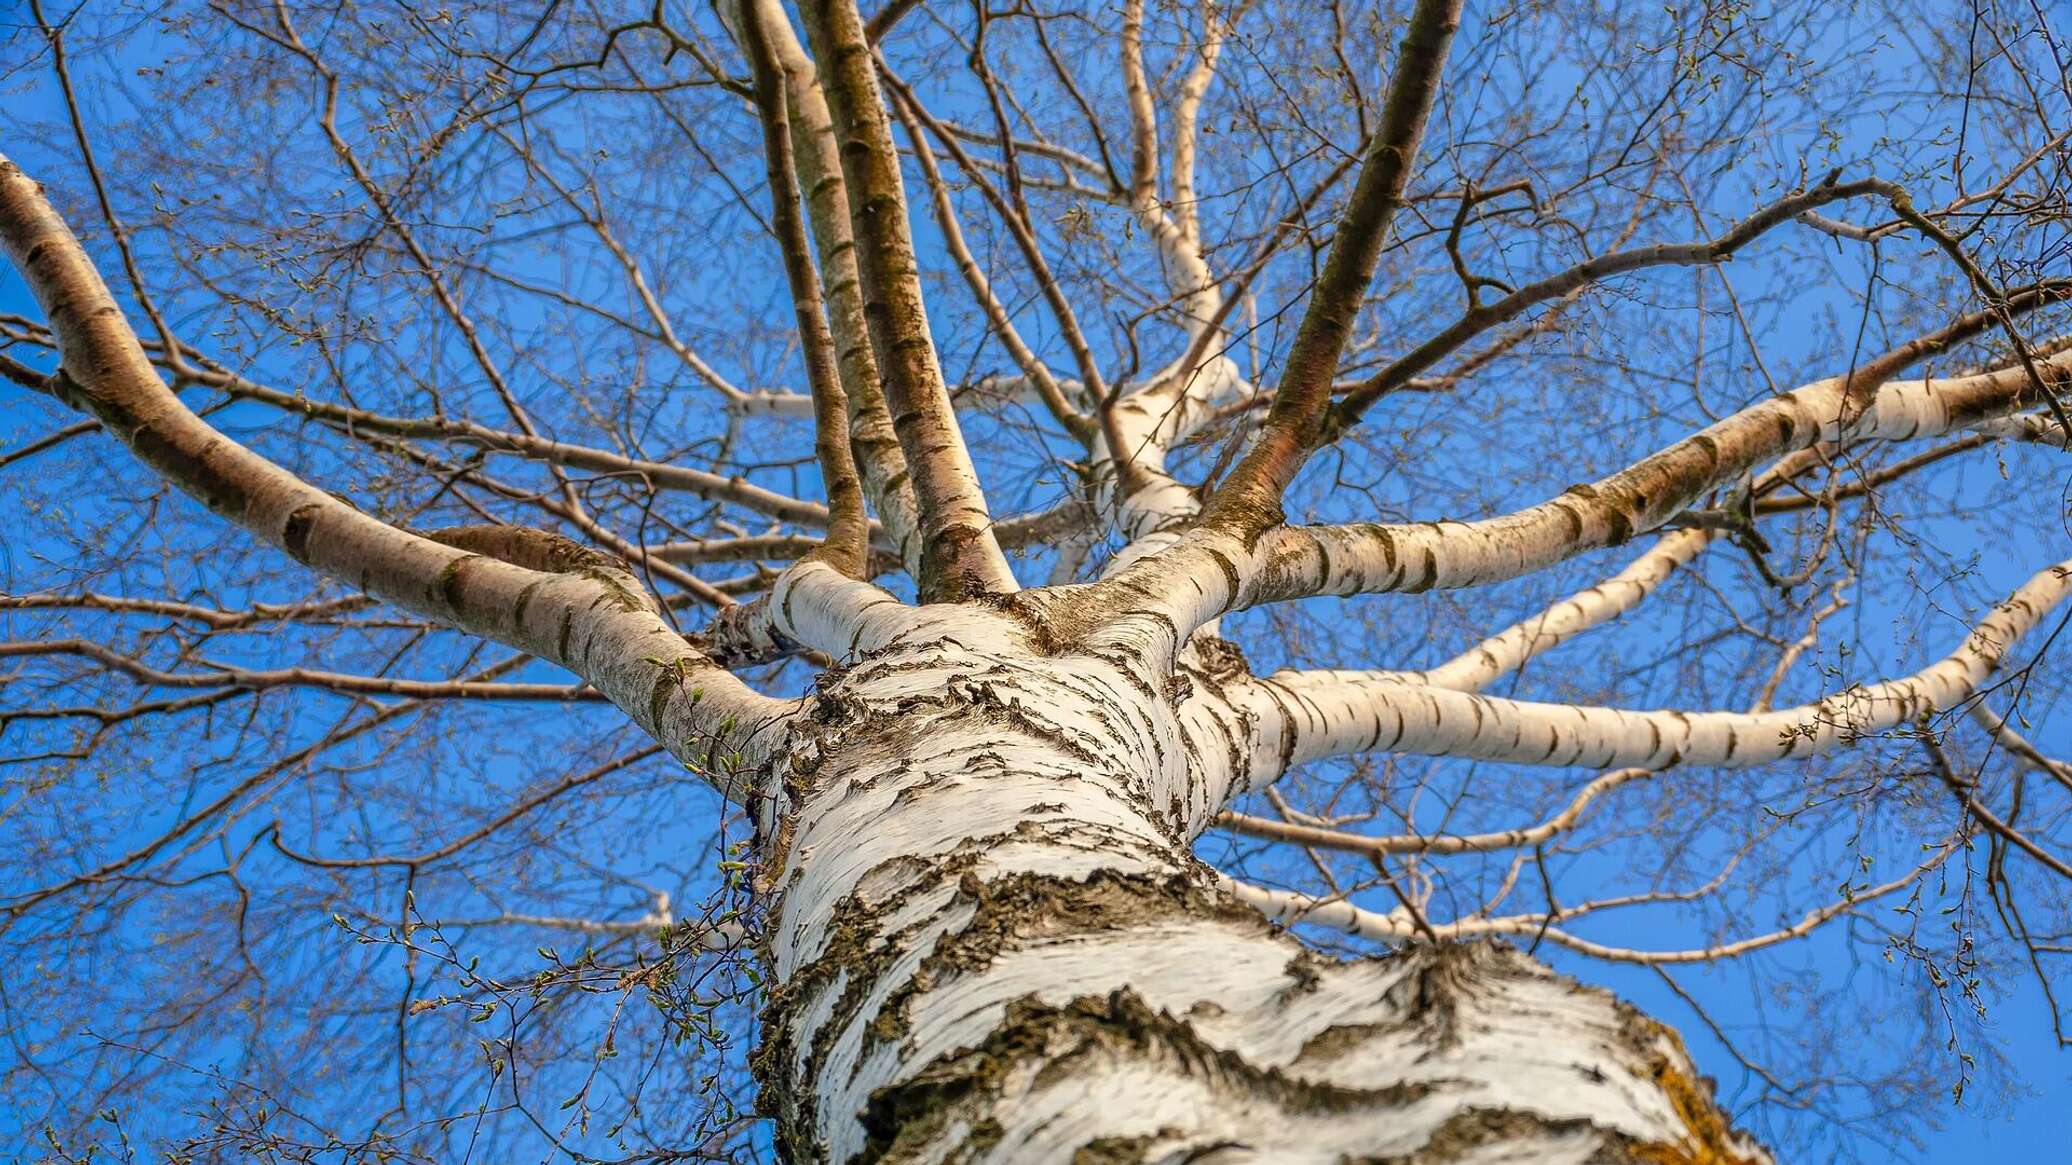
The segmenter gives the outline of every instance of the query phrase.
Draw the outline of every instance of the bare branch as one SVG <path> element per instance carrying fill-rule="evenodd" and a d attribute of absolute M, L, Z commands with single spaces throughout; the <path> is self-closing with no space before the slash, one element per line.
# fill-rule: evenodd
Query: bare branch
<path fill-rule="evenodd" d="M 762 121 L 774 227 L 791 291 L 814 405 L 816 455 L 830 500 L 830 520 L 827 539 L 808 555 L 856 578 L 865 577 L 869 553 L 869 531 L 860 478 L 846 432 L 849 409 L 805 223 L 800 213 L 801 194 L 794 165 L 784 80 L 765 31 L 761 7 L 743 10 L 743 33 L 756 80 L 757 101 Z"/>
<path fill-rule="evenodd" d="M 822 69 L 822 84 L 842 147 L 841 156 L 871 339 L 900 441 L 912 473 L 923 535 L 920 587 L 925 598 L 955 599 L 978 593 L 1011 593 L 1017 586 L 992 534 L 990 515 L 942 377 L 923 304 L 907 218 L 908 207 L 868 41 L 853 0 L 815 0 L 806 6 L 808 32 Z"/>
<path fill-rule="evenodd" d="M 1325 423 L 1336 370 L 1415 163 L 1462 10 L 1461 0 L 1418 0 L 1397 56 L 1378 128 L 1284 365 L 1276 396 L 1254 445 L 1211 498 L 1202 520 L 1248 537 L 1281 521 L 1280 497 L 1311 451 L 1326 436 Z"/>
<path fill-rule="evenodd" d="M 1916 883 L 1963 847 L 1955 838 L 1935 848 L 1930 858 L 1888 882 L 1847 891 L 1839 901 L 1809 911 L 1789 926 L 1759 935 L 1696 949 L 1653 951 L 1611 946 L 1576 936 L 1550 925 L 1547 919 L 1528 916 L 1434 924 L 1429 935 L 1399 916 L 1370 911 L 1342 900 L 1334 901 L 1288 891 L 1271 890 L 1232 881 L 1226 883 L 1234 894 L 1276 920 L 1285 924 L 1311 923 L 1380 941 L 1456 941 L 1491 935 L 1544 939 L 1586 955 L 1608 961 L 1645 965 L 1708 963 L 1736 957 L 1803 937 L 1829 922 Z"/>
<path fill-rule="evenodd" d="M 568 702 L 605 699 L 602 694 L 586 685 L 414 680 L 303 669 L 242 669 L 198 660 L 208 670 L 197 672 L 168 672 L 88 640 L 73 638 L 31 642 L 0 642 L 0 658 L 71 656 L 84 657 L 151 687 L 259 690 L 278 687 L 306 687 L 342 693 L 395 696 L 419 700 L 445 698 Z"/>
<path fill-rule="evenodd" d="M 57 381 L 65 401 L 94 416 L 151 469 L 210 507 L 313 569 L 415 612 L 497 640 L 576 671 L 671 747 L 703 759 L 716 726 L 744 751 L 753 748 L 754 729 L 783 714 L 783 704 L 758 695 L 692 653 L 638 590 L 638 582 L 595 561 L 567 573 L 545 573 L 453 548 L 380 522 L 236 444 L 187 409 L 162 383 L 83 250 L 36 186 L 12 161 L 0 157 L 0 240 L 48 316 L 63 358 Z M 672 662 L 678 675 L 701 669 L 711 676 L 714 698 L 700 702 L 661 686 L 650 657 Z"/>
<path fill-rule="evenodd" d="M 1908 676 L 1843 691 L 1802 707 L 1752 713 L 1642 711 L 1504 700 L 1442 689 L 1382 673 L 1286 672 L 1258 681 L 1253 704 L 1266 737 L 1278 743 L 1283 767 L 1312 759 L 1378 749 L 1533 764 L 1661 768 L 1674 763 L 1739 767 L 1816 755 L 1955 707 L 1974 696 L 2019 640 L 2072 590 L 2072 560 L 2043 569 L 1977 624 L 1959 647 L 1938 662 Z"/>

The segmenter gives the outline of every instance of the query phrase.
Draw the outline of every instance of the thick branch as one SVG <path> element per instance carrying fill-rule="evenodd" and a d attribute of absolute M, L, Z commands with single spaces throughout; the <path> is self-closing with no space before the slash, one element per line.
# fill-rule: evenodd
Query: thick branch
<path fill-rule="evenodd" d="M 1840 692 L 1806 706 L 1756 713 L 1648 711 L 1505 700 L 1446 690 L 1382 673 L 1286 672 L 1259 681 L 1254 705 L 1262 719 L 1262 734 L 1279 748 L 1282 767 L 1324 757 L 1379 750 L 1531 764 L 1661 768 L 1676 764 L 1740 767 L 1819 754 L 1956 707 L 1976 693 L 2021 637 L 2072 590 L 2072 560 L 2045 568 L 1977 624 L 1959 647 L 1939 662 L 1909 676 Z"/>
<path fill-rule="evenodd" d="M 793 147 L 793 159 L 803 191 L 823 281 L 827 316 L 849 412 L 849 437 L 866 492 L 907 570 L 918 578 L 921 565 L 921 543 L 916 502 L 906 460 L 892 421 L 870 339 L 836 131 L 819 76 L 778 0 L 743 0 L 728 6 L 730 27 L 738 38 L 751 11 L 786 78 L 786 111 Z M 773 401 L 753 393 L 741 409 L 750 413 Z M 809 402 L 797 414 L 812 415 Z"/>
<path fill-rule="evenodd" d="M 235 443 L 186 408 L 157 375 L 87 255 L 32 180 L 10 161 L 0 157 L 0 240 L 47 315 L 59 343 L 62 369 L 54 379 L 61 399 L 96 418 L 151 469 L 225 518 L 266 540 L 308 567 L 411 611 L 505 643 L 580 674 L 680 756 L 706 757 L 718 737 L 729 751 L 760 757 L 756 729 L 784 714 L 785 704 L 760 696 L 688 650 L 631 577 L 603 563 L 588 563 L 570 572 L 545 572 L 448 545 L 383 523 Z M 665 661 L 680 690 L 687 673 L 709 672 L 710 700 L 662 687 L 650 659 Z M 719 783 L 740 795 L 726 776 Z"/>
<path fill-rule="evenodd" d="M 943 380 L 922 297 L 897 154 L 878 87 L 871 49 L 853 0 L 818 0 L 806 6 L 808 32 L 821 68 L 822 85 L 837 132 L 869 330 L 894 423 L 913 478 L 923 536 L 920 587 L 925 599 L 956 599 L 979 593 L 1012 593 L 1017 584 L 992 534 L 987 505 Z"/>
<path fill-rule="evenodd" d="M 2072 386 L 2072 351 L 2036 362 L 2036 375 L 2020 366 L 1951 379 L 1886 382 L 1893 371 L 1999 324 L 1998 311 L 1978 312 L 1869 362 L 1855 376 L 1821 381 L 1759 402 L 1594 484 L 1574 486 L 1555 499 L 1506 515 L 1473 521 L 1278 527 L 1249 540 L 1200 525 L 1175 544 L 1076 594 L 1069 604 L 1088 632 L 1100 627 L 1102 637 L 1140 640 L 1152 635 L 1176 648 L 1186 634 L 1231 610 L 1322 594 L 1343 595 L 1469 587 L 1513 579 L 1597 547 L 1618 544 L 1675 520 L 1709 490 L 1741 479 L 1769 460 L 1823 443 L 1915 439 L 1970 427 L 2032 406 L 2041 395 Z M 2016 308 L 2057 302 L 2066 290 L 2052 284 L 2011 301 Z M 1866 375 L 1878 376 L 1878 391 L 1862 393 Z"/>
<path fill-rule="evenodd" d="M 763 128 L 773 224 L 791 291 L 814 408 L 816 455 L 828 495 L 831 519 L 826 540 L 807 557 L 826 562 L 854 579 L 868 575 L 869 531 L 860 478 L 846 431 L 849 411 L 807 229 L 800 212 L 801 194 L 794 165 L 785 84 L 758 7 L 744 12 L 744 37 L 756 80 L 756 95 Z"/>

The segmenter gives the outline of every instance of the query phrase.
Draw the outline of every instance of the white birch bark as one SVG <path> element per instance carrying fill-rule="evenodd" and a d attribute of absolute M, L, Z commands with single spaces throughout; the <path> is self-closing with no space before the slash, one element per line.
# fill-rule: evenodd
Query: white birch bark
<path fill-rule="evenodd" d="M 2072 590 L 2072 560 L 2042 569 L 1980 622 L 1949 655 L 1910 676 L 1849 688 L 1804 706 L 1756 712 L 1634 710 L 1501 699 L 1432 685 L 1416 674 L 1356 671 L 1283 672 L 1252 684 L 1252 708 L 1274 731 L 1284 766 L 1336 755 L 1378 750 L 1532 764 L 1656 770 L 1681 763 L 1740 767 L 1819 755 L 1871 734 L 1907 726 L 1919 718 L 1951 710 L 1975 694 L 2016 645 Z"/>
<path fill-rule="evenodd" d="M 1763 1150 L 1726 1130 L 1674 1034 L 1603 994 L 1558 977 L 1503 945 L 1451 946 L 1350 963 L 1320 959 L 1227 892 L 1187 848 L 1244 758 L 1191 730 L 1168 686 L 1148 683 L 1139 659 L 1046 652 L 1025 618 L 977 609 L 928 609 L 822 688 L 797 722 L 781 798 L 764 806 L 774 890 L 765 926 L 776 984 L 757 1072 L 792 1158 L 837 1161 L 1763 1161 Z"/>
<path fill-rule="evenodd" d="M 1548 501 L 1510 514 L 1471 521 L 1273 527 L 1254 539 L 1206 525 L 1105 579 L 1088 605 L 1134 611 L 1134 619 L 1104 619 L 1110 639 L 1163 643 L 1170 659 L 1191 631 L 1232 610 L 1303 597 L 1462 588 L 1514 579 L 1598 547 L 1616 545 L 1669 523 L 1708 491 L 1787 454 L 1838 441 L 1909 441 L 1988 424 L 2035 405 L 2042 396 L 2026 368 L 2018 366 L 1958 378 L 1891 381 L 1859 409 L 1851 407 L 1843 378 L 1822 380 L 1762 401 L 1595 483 L 1579 485 Z M 2051 393 L 2072 384 L 2072 351 L 2037 361 L 2037 374 Z M 1160 579 L 1190 579 L 1190 587 L 1166 587 Z M 2023 421 L 2023 434 L 2039 423 Z"/>

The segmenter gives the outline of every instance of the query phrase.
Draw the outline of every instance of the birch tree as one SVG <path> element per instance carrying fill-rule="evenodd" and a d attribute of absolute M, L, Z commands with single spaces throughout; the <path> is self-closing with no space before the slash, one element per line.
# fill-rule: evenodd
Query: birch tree
<path fill-rule="evenodd" d="M 1979 1070 L 1969 1024 L 1992 975 L 2052 991 L 2069 917 L 2068 773 L 2047 723 L 2072 562 L 2065 545 L 2068 51 L 2047 7 L 1223 3 L 974 6 L 838 0 L 345 7 L 219 0 L 160 15 L 34 0 L 12 36 L 0 191 L 10 530 L 1 621 L 9 1091 L 59 1159 L 79 1154 L 98 1111 L 202 1158 L 452 1160 L 468 1145 L 575 1160 L 1768 1163 L 1805 1112 L 1856 1135 Z M 1798 947 L 1898 954 L 1936 1059 L 1886 1079 L 1805 1029 L 1795 1065 L 1742 1058 L 1754 1096 L 1715 1089 L 1742 1051 L 1675 970 Z M 1657 1019 L 1618 999 L 1597 976 L 1646 967 L 1696 1011 Z M 1899 1023 L 1844 993 L 1817 1009 L 1843 1033 Z"/>

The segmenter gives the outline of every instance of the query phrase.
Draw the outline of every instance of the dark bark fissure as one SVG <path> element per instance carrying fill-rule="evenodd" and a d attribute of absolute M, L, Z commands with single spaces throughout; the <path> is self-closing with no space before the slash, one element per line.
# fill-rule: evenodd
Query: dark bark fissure
<path fill-rule="evenodd" d="M 1560 979 L 1502 943 L 1414 948 L 1375 960 L 1321 958 L 1218 887 L 1214 872 L 1192 858 L 1181 797 L 1161 791 L 1156 755 L 1143 753 L 1148 727 L 1172 722 L 1175 697 L 1100 659 L 1001 658 L 945 637 L 910 643 L 828 673 L 786 763 L 780 820 L 765 833 L 771 990 L 753 1067 L 783 1155 L 796 1162 L 1314 1160 L 1439 1164 L 1500 1144 L 1569 1159 L 1661 1165 L 1741 1165 L 1765 1160 L 1760 1149 L 1732 1132 L 1671 1034 L 1610 998 Z M 1494 1013 L 1507 1022 L 1545 995 L 1592 1008 L 1600 1042 L 1568 1072 L 1587 1087 L 1649 1092 L 1663 1134 L 1645 1137 L 1577 1112 L 1492 1096 L 1472 1076 Z M 1229 1097 L 1260 1118 L 1255 1135 L 1216 1124 L 1217 1112 L 1145 1128 L 1129 1110 L 1095 1116 L 1058 1143 L 1027 1112 L 1095 1078 Z M 1005 828 L 947 832 L 929 853 L 896 848 L 864 864 L 846 846 L 870 841 L 864 832 L 821 833 L 818 852 L 796 850 L 815 819 L 875 797 L 872 820 L 891 832 L 1009 786 L 1022 801 L 995 804 Z M 1193 987 L 1128 963 L 1170 933 L 1244 958 L 1249 988 Z M 1187 669 L 1189 683 L 1217 687 L 1244 667 L 1236 652 L 1208 640 Z M 1310 1034 L 1289 1052 L 1260 1056 L 1240 1045 L 1287 1022 Z M 1352 982 L 1378 984 L 1343 1022 L 1325 1014 Z M 1421 1048 L 1415 1062 L 1368 1079 L 1374 1055 L 1398 1055 Z M 1028 796 L 1032 754 L 1054 794 Z M 828 862 L 852 864 L 826 898 Z M 1028 967 L 1056 965 L 1055 976 L 1028 980 Z M 1289 1145 L 1319 1128 L 1334 1136 Z M 1122 811 L 1135 825 L 1095 819 Z M 855 1129 L 834 1149 L 830 1130 Z"/>

